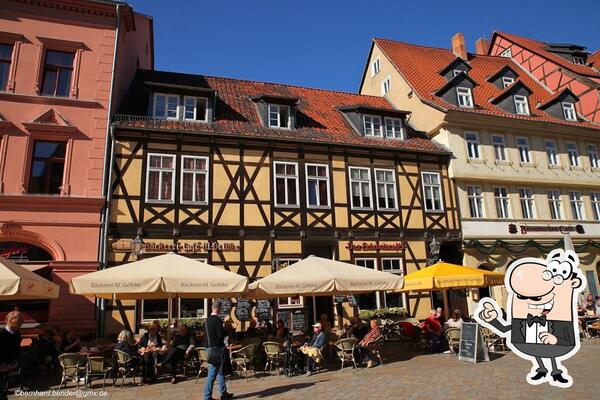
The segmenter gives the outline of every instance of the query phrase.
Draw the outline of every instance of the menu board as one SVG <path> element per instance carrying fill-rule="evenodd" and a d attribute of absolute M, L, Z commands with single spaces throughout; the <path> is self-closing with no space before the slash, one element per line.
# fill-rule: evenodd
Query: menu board
<path fill-rule="evenodd" d="M 246 299 L 238 298 L 235 311 L 235 315 L 238 320 L 243 321 L 247 321 L 251 319 L 251 317 L 252 301 Z"/>
<path fill-rule="evenodd" d="M 284 326 L 289 328 L 290 324 L 290 311 L 286 311 L 284 310 L 282 311 L 278 311 L 277 314 L 277 321 L 282 321 L 284 324 Z"/>
<path fill-rule="evenodd" d="M 292 314 L 292 330 L 299 331 L 304 331 L 306 328 L 305 323 L 306 325 L 305 314 L 304 310 L 295 310 Z"/>
<path fill-rule="evenodd" d="M 271 320 L 272 318 L 272 307 L 271 300 L 257 300 L 256 305 L 255 313 L 258 320 Z"/>
<path fill-rule="evenodd" d="M 469 361 L 475 363 L 479 360 L 489 361 L 489 355 L 486 347 L 483 343 L 481 332 L 477 323 L 473 323 L 463 322 L 461 332 L 459 346 L 459 360 Z"/>
<path fill-rule="evenodd" d="M 347 301 L 347 297 L 344 295 L 335 295 L 334 297 L 334 301 L 336 304 L 340 304 L 346 301 Z"/>
<path fill-rule="evenodd" d="M 349 305 L 352 307 L 358 307 L 358 304 L 353 294 L 349 294 L 347 297 Z"/>
<path fill-rule="evenodd" d="M 219 317 L 223 318 L 229 315 L 230 311 L 232 307 L 232 303 L 231 299 L 227 298 L 222 298 L 224 299 L 218 299 L 221 303 L 221 312 L 219 315 Z"/>

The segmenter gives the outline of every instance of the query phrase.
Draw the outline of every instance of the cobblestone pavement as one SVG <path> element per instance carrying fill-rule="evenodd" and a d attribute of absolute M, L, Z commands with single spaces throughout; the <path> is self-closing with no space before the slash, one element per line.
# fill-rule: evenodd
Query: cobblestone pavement
<path fill-rule="evenodd" d="M 384 365 L 368 369 L 354 370 L 350 367 L 341 372 L 337 369 L 318 373 L 310 377 L 301 376 L 291 377 L 259 374 L 258 378 L 250 376 L 249 380 L 239 379 L 227 382 L 229 391 L 234 393 L 236 399 L 317 399 L 321 400 L 344 399 L 404 399 L 408 400 L 433 399 L 542 399 L 600 399 L 600 341 L 583 344 L 579 353 L 564 364 L 576 381 L 570 389 L 560 389 L 550 386 L 546 383 L 539 386 L 530 386 L 525 381 L 525 375 L 530 371 L 530 363 L 509 352 L 492 354 L 492 361 L 474 364 L 465 362 L 446 354 L 435 355 L 416 353 L 405 347 L 400 347 L 394 361 L 387 362 L 384 358 Z M 107 386 L 105 398 L 113 400 L 130 399 L 159 400 L 202 399 L 204 377 L 196 384 L 194 377 L 175 385 L 165 382 L 152 385 L 129 386 L 122 389 Z M 96 383 L 92 390 L 101 391 L 101 384 Z M 23 398 L 12 394 L 9 399 Z M 75 389 L 71 383 L 67 389 Z M 28 398 L 49 398 L 45 396 Z M 77 398 L 72 396 L 64 398 Z"/>

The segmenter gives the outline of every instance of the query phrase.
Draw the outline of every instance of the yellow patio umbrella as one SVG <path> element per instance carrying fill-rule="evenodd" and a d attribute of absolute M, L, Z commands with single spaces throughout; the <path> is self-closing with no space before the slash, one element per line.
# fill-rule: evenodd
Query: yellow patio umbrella
<path fill-rule="evenodd" d="M 21 266 L 10 260 L 0 257 L 0 300 L 18 300 L 41 299 L 53 299 L 58 297 L 59 293 L 59 286 L 56 284 Z"/>

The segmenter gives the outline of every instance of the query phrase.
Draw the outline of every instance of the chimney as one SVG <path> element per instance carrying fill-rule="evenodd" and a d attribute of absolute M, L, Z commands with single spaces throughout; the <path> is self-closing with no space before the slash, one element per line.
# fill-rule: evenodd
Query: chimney
<path fill-rule="evenodd" d="M 484 38 L 479 38 L 475 43 L 475 53 L 481 55 L 487 55 L 488 53 L 489 46 L 489 42 L 488 40 Z"/>
<path fill-rule="evenodd" d="M 456 55 L 460 57 L 464 60 L 467 60 L 467 54 L 464 36 L 463 34 L 459 32 L 454 35 L 451 42 L 452 44 L 452 50 L 455 54 Z"/>

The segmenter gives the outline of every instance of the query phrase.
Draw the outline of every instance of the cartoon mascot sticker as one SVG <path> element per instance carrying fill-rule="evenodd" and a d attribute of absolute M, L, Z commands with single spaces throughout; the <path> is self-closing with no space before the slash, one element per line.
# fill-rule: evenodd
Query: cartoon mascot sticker
<path fill-rule="evenodd" d="M 551 385 L 563 388 L 571 387 L 573 380 L 566 369 L 562 366 L 561 362 L 573 356 L 580 349 L 579 326 L 576 311 L 576 302 L 579 294 L 586 285 L 585 277 L 579 268 L 579 257 L 571 250 L 554 249 L 545 260 L 530 257 L 517 259 L 509 265 L 505 278 L 505 284 L 508 292 L 507 309 L 507 322 L 502 319 L 499 305 L 492 298 L 484 298 L 479 301 L 475 316 L 476 321 L 506 339 L 510 349 L 519 356 L 532 362 L 533 366 L 526 379 L 529 384 L 536 385 L 547 382 Z M 549 377 L 547 368 L 551 368 Z"/>

